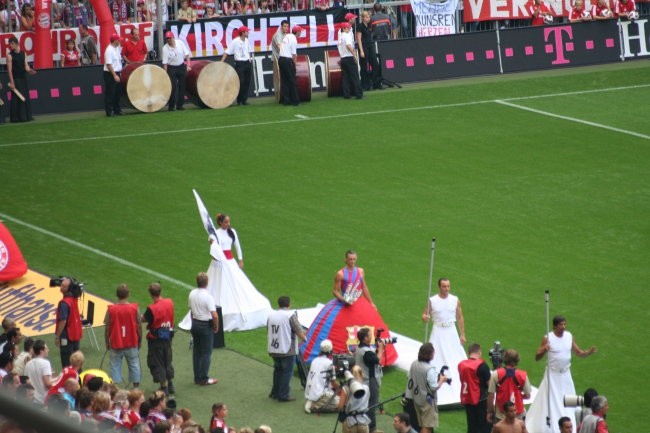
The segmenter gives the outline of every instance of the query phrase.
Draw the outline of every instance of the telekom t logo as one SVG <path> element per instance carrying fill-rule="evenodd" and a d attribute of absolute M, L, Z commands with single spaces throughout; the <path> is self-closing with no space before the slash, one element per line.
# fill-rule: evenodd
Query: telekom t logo
<path fill-rule="evenodd" d="M 567 33 L 567 40 L 573 40 L 572 27 L 570 26 L 559 26 L 557 27 L 548 27 L 544 28 L 544 36 L 545 42 L 549 42 L 550 38 L 554 39 L 555 49 L 549 52 L 556 52 L 556 58 L 552 63 L 553 65 L 570 63 L 570 60 L 566 59 L 564 55 L 565 53 L 565 47 L 563 37 L 563 33 Z"/>

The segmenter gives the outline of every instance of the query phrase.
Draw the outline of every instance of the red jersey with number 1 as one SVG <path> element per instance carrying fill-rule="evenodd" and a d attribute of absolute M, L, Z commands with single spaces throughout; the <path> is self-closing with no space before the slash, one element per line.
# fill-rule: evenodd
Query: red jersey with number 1
<path fill-rule="evenodd" d="M 138 305 L 134 303 L 122 304 L 117 304 L 108 306 L 108 313 L 110 320 L 110 331 L 109 329 L 110 348 L 115 350 L 122 349 L 134 348 L 139 346 L 138 335 L 137 331 L 138 323 L 137 319 L 138 315 Z"/>
<path fill-rule="evenodd" d="M 478 374 L 478 367 L 485 362 L 481 359 L 470 359 L 464 360 L 458 364 L 459 375 L 461 383 L 461 404 L 466 405 L 478 405 L 480 398 L 480 386 Z"/>

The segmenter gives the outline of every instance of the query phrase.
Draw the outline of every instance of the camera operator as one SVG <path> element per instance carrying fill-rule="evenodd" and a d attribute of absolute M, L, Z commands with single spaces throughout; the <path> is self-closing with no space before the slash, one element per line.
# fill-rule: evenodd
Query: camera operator
<path fill-rule="evenodd" d="M 515 405 L 516 417 L 520 419 L 525 419 L 525 411 L 523 399 L 530 397 L 531 387 L 526 371 L 522 370 L 516 368 L 520 359 L 518 352 L 512 348 L 505 351 L 503 359 L 504 367 L 500 367 L 493 372 L 489 382 L 488 393 L 488 407 L 487 418 L 488 422 L 494 422 L 493 418 L 495 406 L 495 393 L 496 395 L 496 417 L 499 421 L 504 418 L 505 414 L 502 410 L 504 403 L 511 400 Z"/>
<path fill-rule="evenodd" d="M 371 419 L 368 415 L 368 410 L 370 398 L 370 388 L 364 383 L 367 380 L 360 365 L 355 365 L 351 370 L 352 378 L 343 386 L 338 406 L 339 410 L 339 420 L 342 424 L 342 429 L 343 433 L 368 433 Z M 356 388 L 356 392 L 363 391 L 363 395 L 357 398 L 352 388 Z"/>
<path fill-rule="evenodd" d="M 607 398 L 604 396 L 597 396 L 592 399 L 591 406 L 592 414 L 587 415 L 579 428 L 579 433 L 609 433 L 605 419 L 609 408 Z"/>
<path fill-rule="evenodd" d="M 358 342 L 358 346 L 355 355 L 355 364 L 362 368 L 364 380 L 363 384 L 369 386 L 369 406 L 374 407 L 379 401 L 379 397 L 381 381 L 383 374 L 382 368 L 380 364 L 380 360 L 383 354 L 385 347 L 384 341 L 380 339 L 376 339 L 376 352 L 370 345 L 372 336 L 369 328 L 365 327 L 359 330 L 357 334 Z M 375 407 L 368 411 L 368 416 L 370 420 L 369 428 L 369 432 L 373 433 L 376 429 Z"/>
<path fill-rule="evenodd" d="M 63 296 L 62 300 L 59 302 L 56 313 L 55 344 L 60 350 L 60 357 L 63 369 L 70 364 L 70 355 L 79 349 L 82 336 L 82 327 L 78 303 L 78 286 L 74 288 L 72 279 L 68 278 L 63 278 L 60 284 L 60 291 Z"/>
<path fill-rule="evenodd" d="M 458 368 L 461 385 L 461 392 L 460 399 L 465 408 L 467 421 L 467 433 L 489 433 L 490 429 L 490 425 L 487 421 L 487 393 L 488 385 L 491 375 L 488 365 L 483 361 L 481 347 L 479 344 L 475 343 L 469 346 L 469 359 L 463 361 L 458 364 Z"/>
<path fill-rule="evenodd" d="M 335 394 L 335 389 L 339 387 L 334 374 L 335 374 L 332 359 L 332 354 L 333 346 L 331 341 L 327 339 L 321 342 L 320 347 L 320 355 L 312 361 L 306 383 L 305 390 L 305 412 L 311 413 L 311 411 L 322 412 L 334 412 L 338 411 L 339 396 Z"/>
<path fill-rule="evenodd" d="M 433 430 L 439 426 L 437 401 L 437 391 L 446 381 L 449 385 L 450 381 L 444 373 L 444 366 L 439 375 L 431 364 L 434 356 L 434 349 L 432 343 L 425 343 L 420 348 L 418 354 L 418 359 L 411 364 L 408 375 L 407 389 L 404 397 L 413 399 L 414 406 L 417 414 L 418 422 L 421 427 L 420 433 L 433 433 Z"/>

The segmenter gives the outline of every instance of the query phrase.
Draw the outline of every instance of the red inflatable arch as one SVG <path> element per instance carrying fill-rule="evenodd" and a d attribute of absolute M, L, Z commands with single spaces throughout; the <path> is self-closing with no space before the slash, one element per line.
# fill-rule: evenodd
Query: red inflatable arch
<path fill-rule="evenodd" d="M 51 37 L 51 16 L 52 0 L 35 0 L 35 25 L 34 48 L 34 68 L 53 68 L 53 53 Z M 100 28 L 100 47 L 106 47 L 110 42 L 110 35 L 115 32 L 113 18 L 106 0 L 90 0 Z M 103 52 L 99 52 L 99 58 L 103 57 Z"/>

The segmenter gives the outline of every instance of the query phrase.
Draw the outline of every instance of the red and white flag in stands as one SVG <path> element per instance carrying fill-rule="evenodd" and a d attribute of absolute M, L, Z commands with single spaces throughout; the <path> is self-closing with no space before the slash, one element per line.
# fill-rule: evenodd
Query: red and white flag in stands
<path fill-rule="evenodd" d="M 0 221 L 0 281 L 9 281 L 23 276 L 28 270 L 27 265 L 18 246 L 8 229 Z"/>

